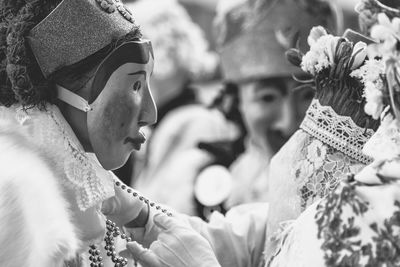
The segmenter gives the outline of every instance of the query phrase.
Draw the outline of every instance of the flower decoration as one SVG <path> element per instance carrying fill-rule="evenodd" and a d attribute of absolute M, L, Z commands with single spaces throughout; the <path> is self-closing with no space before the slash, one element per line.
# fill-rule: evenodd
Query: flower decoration
<path fill-rule="evenodd" d="M 354 70 L 350 75 L 357 78 L 361 80 L 364 85 L 364 96 L 366 100 L 364 111 L 375 119 L 379 119 L 380 116 L 383 111 L 384 107 L 383 96 L 385 93 L 385 85 L 384 81 L 385 69 L 385 65 L 382 60 L 374 59 L 368 59 L 363 66 L 358 69 Z"/>
<path fill-rule="evenodd" d="M 397 43 L 392 40 L 398 37 L 397 31 L 400 31 L 400 19 L 395 21 L 391 21 L 383 14 L 376 19 L 381 22 L 379 28 L 372 28 L 371 31 L 374 35 L 375 40 L 379 37 L 388 42 L 368 45 L 361 41 L 354 43 L 343 37 L 339 37 L 328 34 L 324 28 L 320 26 L 312 28 L 307 40 L 310 46 L 310 50 L 304 55 L 293 49 L 289 52 L 290 56 L 289 60 L 313 76 L 316 83 L 320 81 L 325 85 L 334 82 L 337 91 L 341 87 L 352 88 L 355 90 L 360 90 L 359 95 L 364 99 L 354 99 L 358 102 L 365 101 L 363 108 L 366 114 L 370 115 L 374 120 L 378 120 L 388 102 L 383 99 L 389 95 L 386 91 L 386 69 L 385 60 L 383 60 L 382 51 L 386 52 L 387 56 L 392 56 Z M 345 83 L 353 85 L 345 87 Z M 385 46 L 385 50 L 380 47 Z"/>
<path fill-rule="evenodd" d="M 324 75 L 328 74 L 330 78 L 334 79 L 338 78 L 342 78 L 346 75 L 349 75 L 352 71 L 357 69 L 364 64 L 367 56 L 367 44 L 361 41 L 354 44 L 345 38 L 331 35 L 327 33 L 323 27 L 317 26 L 312 29 L 308 37 L 307 41 L 310 46 L 310 50 L 304 55 L 297 49 L 291 49 L 287 51 L 286 56 L 291 63 L 302 68 L 306 72 L 315 77 L 322 74 Z"/>
<path fill-rule="evenodd" d="M 302 57 L 301 68 L 314 76 L 316 75 L 325 69 L 330 69 L 330 76 L 344 76 L 340 73 L 347 73 L 360 67 L 366 58 L 367 54 L 367 47 L 366 43 L 360 41 L 354 45 L 345 38 L 335 36 L 328 34 L 324 28 L 319 26 L 312 29 L 307 40 L 310 46 L 310 50 Z"/>
<path fill-rule="evenodd" d="M 397 42 L 400 38 L 400 18 L 393 18 L 391 21 L 386 14 L 380 13 L 377 17 L 377 23 L 371 29 L 371 37 L 375 39 L 380 42 L 377 44 L 370 44 L 368 51 L 370 57 L 382 57 L 386 59 L 393 56 L 398 54 L 396 47 Z"/>
<path fill-rule="evenodd" d="M 366 68 L 370 69 L 363 79 L 365 82 L 365 95 L 367 103 L 365 107 L 365 112 L 376 118 L 383 112 L 385 106 L 391 105 L 391 110 L 394 114 L 396 118 L 400 119 L 400 114 L 399 110 L 400 104 L 400 28 L 400 18 L 395 17 L 391 19 L 384 13 L 377 14 L 377 23 L 371 27 L 371 37 L 378 41 L 376 44 L 370 44 L 368 47 L 368 57 L 378 59 L 382 62 L 379 67 L 379 70 L 375 69 L 370 65 Z M 372 76 L 376 76 L 378 72 L 383 82 L 378 84 L 371 81 Z"/>

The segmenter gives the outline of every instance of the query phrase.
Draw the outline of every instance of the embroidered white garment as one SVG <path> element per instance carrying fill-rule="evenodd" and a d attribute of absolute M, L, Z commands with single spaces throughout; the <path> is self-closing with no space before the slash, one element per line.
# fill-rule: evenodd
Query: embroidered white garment
<path fill-rule="evenodd" d="M 323 199 L 313 204 L 295 220 L 282 239 L 275 255 L 267 266 L 281 267 L 294 266 L 298 267 L 343 266 L 400 266 L 400 248 L 398 242 L 400 235 L 400 177 L 399 173 L 400 165 L 400 129 L 398 123 L 391 118 L 386 118 L 382 123 L 376 133 L 365 146 L 368 154 L 374 153 L 374 162 L 367 166 L 355 176 L 355 182 L 343 182 Z M 370 178 L 375 175 L 375 182 Z M 383 151 L 387 153 L 384 160 Z"/>
<path fill-rule="evenodd" d="M 25 111 L 19 106 L 15 106 L 8 108 L 4 107 L 0 107 L 0 120 L 7 120 L 19 124 L 26 129 L 30 139 L 47 155 L 55 160 L 59 176 L 62 180 L 62 184 L 75 192 L 76 201 L 79 208 L 83 211 L 89 208 L 96 206 L 104 200 L 114 195 L 114 188 L 112 175 L 101 167 L 94 155 L 85 153 L 82 146 L 56 106 L 52 105 L 46 105 L 46 111 L 41 111 L 35 108 L 29 109 Z"/>
<path fill-rule="evenodd" d="M 268 257 L 273 253 L 278 242 L 289 221 L 296 218 L 311 204 L 327 195 L 331 191 L 336 188 L 340 181 L 346 178 L 349 173 L 356 173 L 364 166 L 364 162 L 368 161 L 368 157 L 361 154 L 361 147 L 374 131 L 360 128 L 348 117 L 337 115 L 331 107 L 323 106 L 315 99 L 310 106 L 301 127 L 272 159 L 270 167 L 269 181 L 270 197 L 270 207 L 268 216 L 267 237 L 265 256 Z"/>

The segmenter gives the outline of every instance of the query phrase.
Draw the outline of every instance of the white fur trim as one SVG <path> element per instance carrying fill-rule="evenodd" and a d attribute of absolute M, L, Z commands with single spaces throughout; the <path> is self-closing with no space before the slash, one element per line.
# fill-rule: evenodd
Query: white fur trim
<path fill-rule="evenodd" d="M 67 202 L 64 200 L 62 192 L 57 184 L 57 179 L 50 168 L 51 164 L 50 159 L 45 160 L 28 142 L 21 132 L 17 128 L 4 130 L 1 126 L 0 135 L 0 242 L 2 248 L 0 252 L 0 266 L 4 267 L 19 266 L 33 267 L 42 266 L 62 266 L 64 261 L 75 257 L 79 246 L 79 242 L 69 215 Z"/>

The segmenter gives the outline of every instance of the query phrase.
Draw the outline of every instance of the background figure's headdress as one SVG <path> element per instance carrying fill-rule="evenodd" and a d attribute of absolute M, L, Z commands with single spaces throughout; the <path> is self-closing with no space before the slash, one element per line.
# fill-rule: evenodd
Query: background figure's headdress
<path fill-rule="evenodd" d="M 169 78 L 179 72 L 185 71 L 191 81 L 206 79 L 214 75 L 218 64 L 218 58 L 215 52 L 209 51 L 209 45 L 202 30 L 191 18 L 183 6 L 181 6 L 177 0 L 141 0 L 127 4 L 127 7 L 132 9 L 135 19 L 141 27 L 144 37 L 151 40 L 157 59 L 157 63 L 154 67 L 153 76 L 160 79 Z"/>
<path fill-rule="evenodd" d="M 317 0 L 306 1 L 282 0 L 259 0 L 255 1 L 247 0 L 227 0 L 221 2 L 218 8 L 216 21 L 216 34 L 221 57 L 222 69 L 226 80 L 234 82 L 251 79 L 256 79 L 280 76 L 288 76 L 299 71 L 288 63 L 284 56 L 285 51 L 298 43 L 303 50 L 307 48 L 306 38 L 312 26 L 321 25 L 336 33 L 339 27 L 341 20 L 335 7 L 329 1 Z"/>
<path fill-rule="evenodd" d="M 129 33 L 136 26 L 133 19 L 131 12 L 122 4 L 121 0 L 64 0 L 44 19 L 29 32 L 28 39 L 29 43 L 44 76 L 46 77 L 63 67 L 74 64 L 91 55 L 110 44 L 114 40 Z"/>

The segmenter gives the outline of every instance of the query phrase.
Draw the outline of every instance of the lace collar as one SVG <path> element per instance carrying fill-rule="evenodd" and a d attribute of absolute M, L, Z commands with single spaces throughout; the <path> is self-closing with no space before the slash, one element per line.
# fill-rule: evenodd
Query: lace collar
<path fill-rule="evenodd" d="M 13 106 L 9 108 L 4 107 L 0 107 L 0 120 L 5 120 L 9 123 L 16 123 L 22 126 L 25 131 L 34 144 L 47 156 L 51 159 L 55 166 L 56 174 L 61 180 L 62 185 L 74 192 L 77 204 L 80 210 L 84 211 L 99 204 L 106 199 L 112 197 L 114 194 L 113 176 L 111 172 L 107 171 L 102 167 L 93 154 L 86 153 L 73 131 L 57 107 L 50 104 L 46 106 L 46 111 L 41 111 L 35 108 L 25 111 L 19 106 Z"/>
<path fill-rule="evenodd" d="M 322 106 L 317 99 L 314 99 L 308 109 L 305 117 L 300 127 L 302 129 L 322 142 L 334 148 L 348 156 L 363 163 L 367 164 L 371 162 L 371 158 L 363 154 L 362 151 L 364 145 L 370 138 L 374 132 L 372 129 L 365 129 L 357 126 L 351 118 L 347 116 L 340 116 L 329 106 Z"/>

